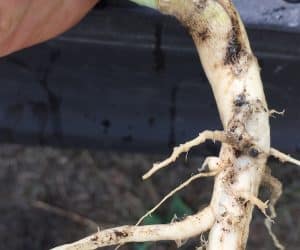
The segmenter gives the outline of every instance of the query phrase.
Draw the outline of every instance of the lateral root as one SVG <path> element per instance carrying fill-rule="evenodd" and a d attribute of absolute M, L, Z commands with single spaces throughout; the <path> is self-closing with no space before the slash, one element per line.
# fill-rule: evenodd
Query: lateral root
<path fill-rule="evenodd" d="M 168 199 L 173 196 L 173 195 L 187 186 L 192 182 L 197 179 L 205 177 L 210 177 L 215 176 L 222 170 L 221 168 L 219 169 L 211 172 L 203 173 L 199 173 L 191 177 L 180 185 L 174 189 L 168 194 L 155 206 L 144 215 L 140 218 L 136 225 L 138 225 L 148 216 L 154 212 Z"/>
<path fill-rule="evenodd" d="M 188 239 L 197 236 L 211 228 L 215 221 L 215 217 L 213 211 L 210 206 L 209 206 L 193 215 L 187 216 L 184 220 L 168 224 L 140 226 L 122 226 L 101 231 L 73 243 L 60 246 L 52 249 L 53 250 L 93 250 L 100 247 L 123 244 L 131 242 L 142 242 L 159 241 L 170 240 L 179 241 Z"/>
<path fill-rule="evenodd" d="M 276 149 L 272 148 L 271 147 L 269 154 L 274 157 L 276 158 L 283 163 L 288 162 L 294 164 L 298 166 L 300 166 L 300 161 L 288 155 L 283 153 Z"/>
<path fill-rule="evenodd" d="M 272 230 L 272 220 L 274 220 L 277 216 L 275 208 L 275 206 L 277 202 L 282 194 L 282 183 L 276 178 L 271 175 L 270 171 L 263 176 L 262 185 L 266 186 L 269 190 L 271 192 L 269 205 L 270 215 L 271 220 L 270 221 L 267 217 L 264 222 L 264 223 L 267 229 L 267 230 L 273 241 L 274 245 L 277 249 L 284 250 L 285 248 L 280 242 L 276 235 L 275 234 Z"/>
<path fill-rule="evenodd" d="M 161 169 L 176 161 L 177 158 L 183 153 L 187 153 L 190 149 L 203 143 L 207 140 L 217 141 L 224 142 L 226 141 L 226 137 L 223 131 L 211 131 L 207 130 L 201 133 L 200 133 L 198 137 L 178 146 L 174 148 L 172 153 L 170 157 L 169 157 L 163 161 L 162 162 L 153 164 L 153 167 L 142 177 L 144 180 L 150 177 L 155 173 Z"/>

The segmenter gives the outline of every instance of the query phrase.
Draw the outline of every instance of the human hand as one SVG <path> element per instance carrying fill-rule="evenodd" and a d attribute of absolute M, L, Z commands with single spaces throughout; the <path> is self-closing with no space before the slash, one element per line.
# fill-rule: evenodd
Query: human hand
<path fill-rule="evenodd" d="M 3 56 L 26 47 L 45 41 L 58 35 L 67 30 L 81 20 L 86 14 L 99 0 L 0 0 L 0 56 Z"/>

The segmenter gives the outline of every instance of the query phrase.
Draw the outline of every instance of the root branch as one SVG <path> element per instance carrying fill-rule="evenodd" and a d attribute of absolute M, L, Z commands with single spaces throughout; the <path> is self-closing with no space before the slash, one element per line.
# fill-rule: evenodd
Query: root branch
<path fill-rule="evenodd" d="M 285 114 L 285 110 L 279 111 L 273 109 L 269 111 L 269 113 L 270 117 L 275 118 L 277 117 L 274 115 L 279 115 L 283 116 Z"/>
<path fill-rule="evenodd" d="M 250 193 L 246 192 L 238 192 L 239 196 L 247 201 L 251 202 L 253 205 L 257 206 L 262 213 L 268 218 L 270 218 L 267 214 L 266 210 L 267 210 L 269 202 L 269 201 L 264 202 Z"/>
<path fill-rule="evenodd" d="M 150 177 L 155 173 L 161 169 L 176 161 L 177 158 L 183 153 L 187 153 L 191 148 L 199 145 L 203 143 L 207 140 L 211 140 L 215 142 L 216 141 L 225 142 L 226 138 L 224 132 L 222 131 L 211 131 L 207 130 L 199 134 L 199 136 L 194 139 L 189 141 L 174 148 L 172 153 L 170 157 L 159 163 L 155 163 L 151 169 L 143 176 L 143 179 L 146 179 Z"/>
<path fill-rule="evenodd" d="M 215 221 L 215 216 L 210 206 L 195 214 L 187 217 L 181 221 L 163 225 L 134 226 L 125 226 L 104 230 L 96 233 L 73 243 L 60 246 L 52 249 L 53 250 L 92 250 L 106 246 L 122 244 L 132 242 L 142 242 L 157 241 L 172 240 L 176 241 L 188 239 L 198 235 L 210 229 Z"/>
<path fill-rule="evenodd" d="M 268 232 L 272 239 L 274 244 L 277 249 L 284 250 L 285 248 L 280 242 L 277 237 L 272 230 L 272 220 L 276 218 L 277 216 L 275 208 L 275 206 L 282 193 L 282 184 L 277 178 L 273 177 L 270 173 L 266 173 L 263 178 L 262 183 L 264 185 L 271 191 L 269 207 L 270 211 L 270 216 L 271 220 L 267 218 L 265 219 L 264 223 L 266 227 Z"/>
<path fill-rule="evenodd" d="M 157 210 L 165 201 L 171 197 L 177 192 L 181 190 L 187 186 L 193 181 L 200 178 L 204 177 L 208 177 L 215 176 L 223 169 L 220 169 L 218 170 L 206 173 L 200 173 L 193 176 L 177 187 L 168 194 L 154 207 L 150 210 L 143 216 L 140 218 L 136 225 L 138 225 L 148 216 Z"/>
<path fill-rule="evenodd" d="M 298 166 L 300 166 L 300 161 L 292 157 L 277 150 L 278 149 L 271 148 L 270 151 L 270 155 L 271 155 L 278 159 L 282 162 L 284 163 L 287 162 L 294 164 Z"/>

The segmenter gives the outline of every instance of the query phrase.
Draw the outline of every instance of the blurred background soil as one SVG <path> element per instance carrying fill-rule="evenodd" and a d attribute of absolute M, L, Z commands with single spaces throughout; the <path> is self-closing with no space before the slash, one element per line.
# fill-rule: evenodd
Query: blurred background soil
<path fill-rule="evenodd" d="M 134 153 L 124 153 L 82 150 L 58 149 L 47 147 L 33 147 L 13 145 L 0 145 L 0 249 L 18 250 L 25 249 L 35 250 L 48 249 L 56 245 L 76 240 L 97 230 L 96 226 L 86 220 L 75 221 L 62 213 L 75 213 L 93 221 L 102 229 L 113 226 L 136 223 L 138 219 L 172 189 L 196 172 L 203 159 L 191 151 L 186 162 L 183 156 L 171 167 L 162 171 L 150 180 L 143 182 L 140 177 L 150 167 L 152 163 L 166 157 L 161 155 L 146 155 Z M 274 229 L 280 239 L 289 250 L 299 249 L 300 241 L 300 168 L 286 164 L 283 166 L 275 161 L 270 163 L 274 175 L 284 183 L 284 193 L 277 206 L 278 217 Z M 212 188 L 212 180 L 202 179 L 195 182 L 167 202 L 151 217 L 147 219 L 147 223 L 164 223 L 172 219 L 175 213 L 179 218 L 196 211 L 209 202 Z M 275 249 L 262 222 L 264 218 L 256 208 L 251 228 L 248 249 Z M 177 249 L 176 244 L 172 242 L 164 243 L 138 244 L 126 244 L 120 249 L 149 250 L 170 250 Z M 200 239 L 195 239 L 186 243 L 181 249 L 195 249 Z M 261 191 L 263 199 L 267 199 L 267 191 Z M 63 210 L 53 212 L 53 207 Z M 52 206 L 52 210 L 46 209 L 48 205 Z"/>

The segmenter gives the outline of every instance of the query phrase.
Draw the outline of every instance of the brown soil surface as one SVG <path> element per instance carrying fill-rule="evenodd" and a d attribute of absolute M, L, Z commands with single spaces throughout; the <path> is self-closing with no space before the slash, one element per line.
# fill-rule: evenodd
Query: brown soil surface
<path fill-rule="evenodd" d="M 197 171 L 203 159 L 195 155 L 191 152 L 187 163 L 181 158 L 176 165 L 162 171 L 149 181 L 141 182 L 141 175 L 156 161 L 165 156 L 128 153 L 102 152 L 83 150 L 57 149 L 46 147 L 29 147 L 9 145 L 1 145 L 0 150 L 0 249 L 19 250 L 35 250 L 48 249 L 56 245 L 76 240 L 96 230 L 93 226 L 86 225 L 84 221 L 77 222 L 62 215 L 36 207 L 36 201 L 42 201 L 49 205 L 63 209 L 63 211 L 77 213 L 95 222 L 102 228 L 125 224 L 132 224 L 161 198 L 173 188 Z M 300 240 L 300 168 L 288 165 L 282 166 L 275 161 L 270 163 L 274 175 L 284 182 L 284 193 L 277 207 L 278 217 L 274 226 L 275 231 L 288 250 L 299 250 Z M 193 211 L 208 203 L 212 186 L 212 180 L 206 180 L 202 179 L 195 182 L 180 193 L 181 200 Z M 251 230 L 248 249 L 275 249 L 263 225 L 263 217 L 256 208 Z M 147 249 L 166 250 L 177 249 L 175 243 L 154 243 Z M 158 210 L 159 217 L 167 217 L 170 205 L 169 201 Z M 196 249 L 197 240 L 186 243 L 181 249 Z M 130 243 L 121 249 L 142 249 Z M 263 192 L 262 197 L 267 198 L 267 192 Z"/>

